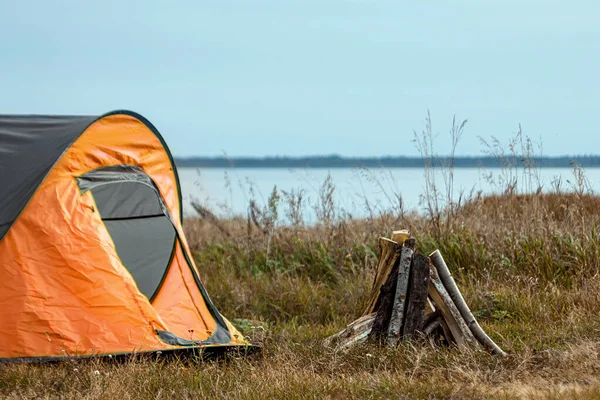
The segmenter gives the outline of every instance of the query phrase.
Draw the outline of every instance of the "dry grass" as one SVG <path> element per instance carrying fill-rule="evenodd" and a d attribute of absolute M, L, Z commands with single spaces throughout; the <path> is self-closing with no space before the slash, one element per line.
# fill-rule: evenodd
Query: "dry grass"
<path fill-rule="evenodd" d="M 275 188 L 263 205 L 251 197 L 247 218 L 220 219 L 204 206 L 197 205 L 198 217 L 185 220 L 186 233 L 214 302 L 253 342 L 264 346 L 259 356 L 218 361 L 132 361 L 120 364 L 99 360 L 49 365 L 0 365 L 0 396 L 7 398 L 249 398 L 401 398 L 496 399 L 527 398 L 551 399 L 574 398 L 587 399 L 600 398 L 600 292 L 598 231 L 600 198 L 587 193 L 584 174 L 575 166 L 576 185 L 567 192 L 558 183 L 550 193 L 543 193 L 534 162 L 533 143 L 520 132 L 505 152 L 496 140 L 487 146 L 491 154 L 508 159 L 505 168 L 492 181 L 500 185 L 497 196 L 452 199 L 452 165 L 446 166 L 444 189 L 435 184 L 435 174 L 427 170 L 424 214 L 405 213 L 400 196 L 391 194 L 390 211 L 374 213 L 365 200 L 370 217 L 359 221 L 336 208 L 334 182 L 326 178 L 314 208 L 319 224 L 309 226 L 303 221 L 303 192 L 279 193 Z M 426 254 L 438 247 L 452 270 L 465 297 L 484 329 L 511 355 L 502 359 L 480 352 L 464 354 L 453 348 L 435 348 L 423 343 L 405 343 L 395 350 L 369 345 L 344 353 L 322 347 L 321 340 L 343 328 L 362 312 L 377 260 L 377 238 L 399 228 L 409 228 L 417 238 L 419 250 Z M 428 118 L 425 131 L 416 137 L 426 157 L 433 157 L 431 124 Z M 520 154 L 525 155 L 522 167 L 526 174 L 524 182 L 515 179 L 521 172 L 514 169 Z M 453 150 L 465 124 L 454 123 L 452 128 Z M 533 193 L 525 196 L 519 186 Z"/>
<path fill-rule="evenodd" d="M 360 221 L 339 218 L 318 226 L 279 226 L 268 230 L 244 219 L 216 220 L 209 217 L 186 220 L 186 229 L 209 290 L 224 315 L 240 318 L 234 321 L 265 350 L 262 355 L 225 361 L 196 362 L 189 360 L 167 362 L 133 361 L 122 364 L 98 361 L 44 365 L 10 365 L 0 367 L 0 395 L 7 398 L 325 398 L 600 398 L 600 318 L 600 279 L 597 275 L 599 254 L 595 230 L 599 197 L 561 194 L 531 196 L 506 195 L 472 200 L 456 211 L 446 229 L 434 233 L 429 219 L 414 215 L 386 216 Z M 482 353 L 462 354 L 455 350 L 416 343 L 404 344 L 396 351 L 368 345 L 345 354 L 321 347 L 322 338 L 341 329 L 361 312 L 377 259 L 376 238 L 397 227 L 410 227 L 418 237 L 420 249 L 425 252 L 440 247 L 485 330 L 512 355 L 504 360 Z"/>

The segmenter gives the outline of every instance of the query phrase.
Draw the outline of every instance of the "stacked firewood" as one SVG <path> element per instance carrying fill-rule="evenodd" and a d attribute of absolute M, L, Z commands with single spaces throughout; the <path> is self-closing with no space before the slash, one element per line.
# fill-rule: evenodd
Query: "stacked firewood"
<path fill-rule="evenodd" d="M 393 231 L 392 239 L 381 237 L 379 241 L 380 253 L 373 285 L 366 308 L 360 318 L 348 325 L 346 329 L 328 338 L 326 344 L 346 349 L 369 340 L 384 343 L 389 346 L 396 346 L 401 340 L 426 338 L 436 343 L 454 344 L 463 349 L 474 349 L 482 347 L 494 354 L 507 355 L 481 328 L 463 298 L 439 250 L 435 251 L 427 257 L 417 252 L 415 239 L 409 237 L 408 231 Z"/>

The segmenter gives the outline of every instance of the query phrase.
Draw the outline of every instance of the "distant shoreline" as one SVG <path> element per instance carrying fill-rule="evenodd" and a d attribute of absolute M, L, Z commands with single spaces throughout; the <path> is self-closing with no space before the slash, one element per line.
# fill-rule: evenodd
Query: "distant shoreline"
<path fill-rule="evenodd" d="M 318 168 L 422 168 L 425 164 L 425 159 L 421 157 L 358 157 L 354 158 L 337 156 L 309 156 L 305 157 L 175 157 L 175 164 L 180 168 L 269 168 L 278 169 L 300 168 L 305 169 Z M 538 157 L 524 161 L 518 157 L 509 157 L 501 159 L 489 156 L 460 156 L 453 159 L 454 168 L 483 168 L 522 167 L 526 165 L 533 165 L 538 168 L 573 168 L 573 162 L 584 168 L 600 168 L 600 156 L 572 156 Z M 432 164 L 438 166 L 449 165 L 451 160 L 445 156 L 431 159 Z"/>

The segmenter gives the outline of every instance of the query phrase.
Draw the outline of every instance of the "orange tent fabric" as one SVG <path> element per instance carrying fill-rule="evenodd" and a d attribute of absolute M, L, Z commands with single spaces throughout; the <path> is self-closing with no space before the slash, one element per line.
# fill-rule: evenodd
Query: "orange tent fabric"
<path fill-rule="evenodd" d="M 217 310 L 205 290 L 183 233 L 181 219 L 181 193 L 175 166 L 166 144 L 155 128 L 141 116 L 128 111 L 119 111 L 97 117 L 0 116 L 0 311 L 0 360 L 117 354 L 211 346 L 248 346 L 248 342 Z"/>

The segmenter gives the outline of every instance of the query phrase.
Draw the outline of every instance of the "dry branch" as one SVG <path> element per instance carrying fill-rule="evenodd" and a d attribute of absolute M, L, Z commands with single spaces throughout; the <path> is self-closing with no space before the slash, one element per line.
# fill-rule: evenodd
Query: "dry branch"
<path fill-rule="evenodd" d="M 434 266 L 431 264 L 430 269 L 431 273 L 429 289 L 429 294 L 432 298 L 437 309 L 439 309 L 451 333 L 453 340 L 457 343 L 460 348 L 468 347 L 469 345 L 477 343 L 474 337 L 440 279 Z"/>
<path fill-rule="evenodd" d="M 429 256 L 438 273 L 439 278 L 462 316 L 473 335 L 486 349 L 494 354 L 505 356 L 506 354 L 483 330 L 476 320 L 461 294 L 439 250 L 437 250 Z"/>

